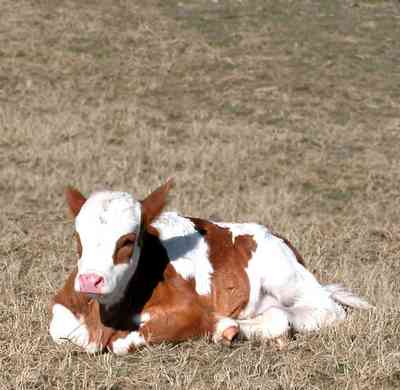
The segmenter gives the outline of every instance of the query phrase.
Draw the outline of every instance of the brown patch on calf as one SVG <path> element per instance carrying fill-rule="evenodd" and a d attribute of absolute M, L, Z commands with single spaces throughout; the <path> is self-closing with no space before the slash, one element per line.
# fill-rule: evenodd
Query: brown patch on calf
<path fill-rule="evenodd" d="M 241 260 L 241 263 L 243 267 L 247 267 L 248 263 L 248 262 L 252 256 L 252 253 L 256 250 L 257 246 L 256 242 L 252 236 L 248 234 L 246 234 L 242 235 L 236 236 L 234 244 L 235 250 L 237 250 L 240 255 L 239 259 Z"/>
<path fill-rule="evenodd" d="M 191 282 L 184 279 L 176 272 L 172 265 L 168 264 L 164 273 L 165 279 L 159 283 L 156 289 L 154 290 L 150 300 L 145 305 L 143 311 L 150 315 L 150 320 L 143 325 L 140 329 L 140 333 L 144 336 L 147 342 L 158 343 L 164 341 L 176 342 L 195 337 L 204 336 L 212 333 L 215 325 L 214 316 L 210 307 L 203 303 L 193 288 Z"/>
<path fill-rule="evenodd" d="M 252 236 L 248 235 L 241 235 L 236 237 L 233 243 L 232 234 L 229 229 L 220 227 L 208 221 L 195 218 L 190 218 L 195 225 L 198 231 L 203 235 L 209 246 L 209 257 L 213 267 L 212 282 L 211 303 L 215 311 L 220 315 L 236 318 L 248 303 L 250 288 L 249 280 L 245 270 L 252 255 L 257 245 Z"/>

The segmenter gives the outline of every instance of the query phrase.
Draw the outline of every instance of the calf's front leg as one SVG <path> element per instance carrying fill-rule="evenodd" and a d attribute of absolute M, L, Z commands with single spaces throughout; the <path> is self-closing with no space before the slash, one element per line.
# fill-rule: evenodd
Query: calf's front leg
<path fill-rule="evenodd" d="M 101 324 L 98 312 L 98 304 L 84 295 L 75 291 L 73 287 L 74 281 L 76 274 L 76 270 L 68 276 L 65 284 L 56 294 L 52 299 L 51 308 L 51 318 L 49 331 L 52 338 L 58 344 L 70 342 L 84 349 L 86 352 L 93 353 L 101 351 L 104 347 L 107 339 L 112 332 Z"/>
<path fill-rule="evenodd" d="M 128 353 L 143 345 L 150 344 L 157 344 L 163 342 L 177 342 L 193 338 L 211 335 L 214 341 L 229 344 L 232 340 L 239 332 L 239 327 L 235 321 L 227 317 L 221 317 L 209 312 L 201 306 L 191 305 L 192 306 L 156 307 L 152 307 L 145 310 L 140 316 L 141 320 L 138 330 L 129 332 L 119 332 L 114 335 L 110 341 L 108 348 L 116 354 L 123 355 Z"/>

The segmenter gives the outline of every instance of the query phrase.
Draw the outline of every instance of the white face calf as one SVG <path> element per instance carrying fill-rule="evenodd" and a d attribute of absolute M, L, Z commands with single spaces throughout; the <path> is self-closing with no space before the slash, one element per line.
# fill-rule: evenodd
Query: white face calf
<path fill-rule="evenodd" d="M 70 188 L 66 189 L 66 196 L 70 209 L 75 216 L 75 226 L 78 244 L 78 271 L 74 283 L 74 287 L 77 292 L 88 294 L 102 303 L 109 305 L 116 303 L 120 300 L 127 286 L 137 267 L 141 250 L 139 245 L 141 230 L 146 228 L 161 211 L 165 203 L 165 197 L 173 182 L 169 181 L 151 194 L 142 202 L 136 201 L 129 193 L 105 191 L 94 193 L 86 200 L 80 192 Z"/>

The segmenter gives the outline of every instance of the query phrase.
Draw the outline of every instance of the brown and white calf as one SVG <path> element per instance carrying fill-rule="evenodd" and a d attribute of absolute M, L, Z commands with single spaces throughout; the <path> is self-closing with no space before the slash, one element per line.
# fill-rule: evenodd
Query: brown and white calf
<path fill-rule="evenodd" d="M 196 218 L 183 217 L 173 212 L 162 212 L 167 194 L 171 186 L 169 181 L 140 202 L 127 193 L 105 191 L 93 193 L 87 200 L 75 189 L 66 189 L 66 196 L 69 207 L 74 215 L 79 259 L 77 268 L 68 278 L 63 288 L 58 291 L 53 299 L 50 333 L 56 342 L 70 341 L 90 352 L 110 350 L 117 354 L 125 354 L 144 344 L 166 341 L 174 342 L 198 336 L 211 335 L 214 341 L 230 342 L 238 333 L 246 337 L 256 335 L 267 338 L 275 338 L 288 332 L 291 328 L 296 331 L 311 331 L 343 319 L 345 315 L 344 305 L 361 308 L 370 307 L 367 303 L 339 285 L 322 286 L 304 266 L 303 260 L 289 242 L 274 234 L 262 225 L 251 223 L 218 223 Z"/>

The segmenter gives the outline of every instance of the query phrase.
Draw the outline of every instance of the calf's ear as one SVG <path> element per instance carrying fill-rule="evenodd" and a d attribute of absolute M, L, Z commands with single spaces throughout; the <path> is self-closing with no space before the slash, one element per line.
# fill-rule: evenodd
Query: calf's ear
<path fill-rule="evenodd" d="M 72 214 L 75 218 L 77 216 L 83 204 L 85 203 L 86 199 L 77 189 L 69 186 L 65 188 L 65 195 L 67 203 Z"/>
<path fill-rule="evenodd" d="M 145 227 L 149 226 L 154 219 L 161 213 L 167 202 L 167 197 L 170 190 L 174 184 L 174 180 L 171 178 L 169 178 L 166 183 L 161 186 L 154 191 L 143 200 L 141 201 L 142 209 L 142 220 Z"/>

